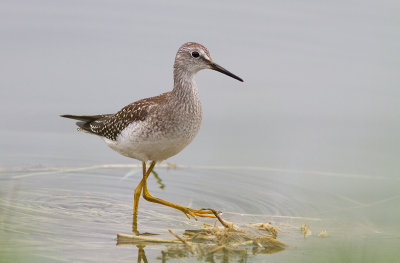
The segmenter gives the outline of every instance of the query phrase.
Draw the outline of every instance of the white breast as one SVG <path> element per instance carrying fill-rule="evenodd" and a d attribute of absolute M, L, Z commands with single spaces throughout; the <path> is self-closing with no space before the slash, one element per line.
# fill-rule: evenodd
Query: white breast
<path fill-rule="evenodd" d="M 201 122 L 201 115 L 195 114 L 184 113 L 174 113 L 180 118 L 168 118 L 168 120 L 164 120 L 159 118 L 154 118 L 150 117 L 142 122 L 135 122 L 126 127 L 116 139 L 118 140 L 114 141 L 104 138 L 104 140 L 109 147 L 123 155 L 132 158 L 142 161 L 146 161 L 150 160 L 155 161 L 161 161 L 175 155 L 184 149 L 194 138 L 197 134 L 199 130 Z"/>

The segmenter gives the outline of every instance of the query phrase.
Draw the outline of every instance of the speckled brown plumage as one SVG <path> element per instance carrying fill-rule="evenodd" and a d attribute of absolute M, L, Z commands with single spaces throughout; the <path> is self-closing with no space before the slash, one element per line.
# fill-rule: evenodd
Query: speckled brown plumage
<path fill-rule="evenodd" d="M 141 122 L 145 120 L 153 106 L 161 104 L 165 101 L 168 94 L 166 93 L 157 96 L 143 99 L 132 103 L 126 106 L 116 113 L 114 114 L 109 114 L 90 116 L 85 117 L 93 117 L 90 119 L 85 121 L 77 122 L 77 125 L 82 129 L 90 133 L 110 139 L 115 141 L 122 130 L 126 128 L 130 124 L 134 122 Z M 82 118 L 79 116 L 75 116 L 74 115 L 75 119 Z"/>

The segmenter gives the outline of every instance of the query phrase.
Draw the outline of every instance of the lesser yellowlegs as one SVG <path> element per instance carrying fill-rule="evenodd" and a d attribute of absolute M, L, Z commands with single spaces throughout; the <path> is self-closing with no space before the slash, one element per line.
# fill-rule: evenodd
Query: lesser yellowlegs
<path fill-rule="evenodd" d="M 212 59 L 206 47 L 195 42 L 188 42 L 181 46 L 176 55 L 173 74 L 174 78 L 174 86 L 173 90 L 154 97 L 146 98 L 127 105 L 115 114 L 87 115 L 60 115 L 64 117 L 78 120 L 77 124 L 81 130 L 100 136 L 108 146 L 122 155 L 142 161 L 143 171 L 143 178 L 136 188 L 134 194 L 134 205 L 133 212 L 135 225 L 136 221 L 139 199 L 143 189 L 143 199 L 180 210 L 188 217 L 214 217 L 212 211 L 185 207 L 154 197 L 148 192 L 146 181 L 153 169 L 155 164 L 177 154 L 194 139 L 199 130 L 202 118 L 202 112 L 200 99 L 194 77 L 197 72 L 203 69 L 213 69 L 243 82 L 243 80 L 215 63 Z M 150 160 L 150 166 L 146 170 L 146 164 Z"/>

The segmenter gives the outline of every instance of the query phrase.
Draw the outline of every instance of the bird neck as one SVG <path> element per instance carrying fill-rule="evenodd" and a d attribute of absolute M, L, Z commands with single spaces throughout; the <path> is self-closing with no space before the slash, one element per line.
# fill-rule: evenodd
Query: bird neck
<path fill-rule="evenodd" d="M 174 69 L 174 87 L 172 93 L 176 98 L 182 101 L 189 103 L 193 103 L 193 101 L 199 101 L 199 96 L 197 87 L 196 83 L 194 79 L 195 72 L 191 72 L 175 66 Z"/>

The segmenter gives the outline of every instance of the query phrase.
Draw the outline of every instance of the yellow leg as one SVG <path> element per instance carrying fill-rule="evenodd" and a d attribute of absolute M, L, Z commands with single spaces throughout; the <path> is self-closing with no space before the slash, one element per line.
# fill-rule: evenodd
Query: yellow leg
<path fill-rule="evenodd" d="M 146 163 L 144 162 L 142 162 L 143 177 L 139 184 L 138 185 L 135 189 L 134 194 L 134 204 L 133 215 L 137 215 L 138 206 L 140 197 L 142 191 L 144 179 L 146 176 Z"/>
<path fill-rule="evenodd" d="M 167 206 L 177 209 L 181 211 L 190 219 L 190 216 L 197 220 L 196 216 L 203 217 L 207 217 L 216 218 L 211 210 L 204 210 L 194 209 L 178 205 L 152 196 L 149 192 L 147 188 L 147 179 L 154 167 L 156 163 L 155 161 L 152 161 L 149 168 L 146 172 L 145 175 L 140 184 L 144 183 L 143 184 L 142 186 L 143 192 L 143 198 L 148 201 L 161 204 Z"/>
<path fill-rule="evenodd" d="M 134 199 L 133 216 L 132 231 L 137 234 L 139 235 L 139 233 L 137 229 L 137 214 L 140 196 L 142 191 L 144 180 L 145 182 L 146 174 L 146 163 L 144 162 L 142 162 L 143 177 L 142 179 L 135 189 L 134 194 Z"/>

